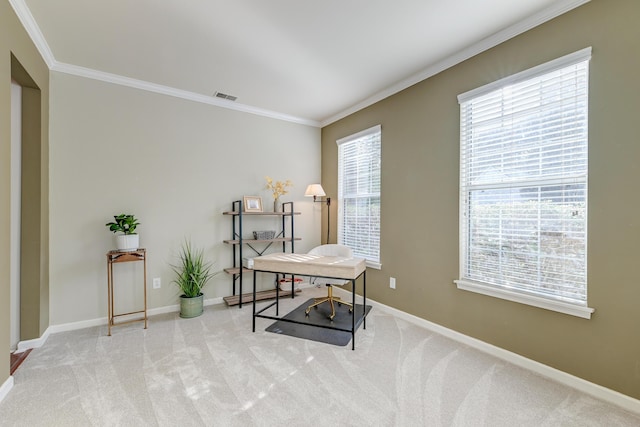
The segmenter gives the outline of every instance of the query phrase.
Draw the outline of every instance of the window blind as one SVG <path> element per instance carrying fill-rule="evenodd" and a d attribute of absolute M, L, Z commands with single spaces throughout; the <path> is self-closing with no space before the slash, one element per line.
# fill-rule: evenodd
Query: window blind
<path fill-rule="evenodd" d="M 381 143 L 381 128 L 379 125 L 337 141 L 338 147 L 338 197 L 339 201 L 338 214 L 338 242 L 351 248 L 355 256 L 365 258 L 370 266 L 378 267 L 380 262 L 380 165 Z"/>
<path fill-rule="evenodd" d="M 461 115 L 460 193 L 461 280 L 579 305 L 587 304 L 587 187 L 588 153 L 588 67 L 590 48 L 459 96 Z"/>

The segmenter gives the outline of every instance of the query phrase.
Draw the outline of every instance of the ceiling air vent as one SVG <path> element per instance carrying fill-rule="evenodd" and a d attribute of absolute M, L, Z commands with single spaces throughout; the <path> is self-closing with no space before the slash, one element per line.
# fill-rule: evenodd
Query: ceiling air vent
<path fill-rule="evenodd" d="M 234 101 L 238 98 L 237 97 L 219 92 L 215 92 L 214 97 L 225 99 L 230 101 Z"/>

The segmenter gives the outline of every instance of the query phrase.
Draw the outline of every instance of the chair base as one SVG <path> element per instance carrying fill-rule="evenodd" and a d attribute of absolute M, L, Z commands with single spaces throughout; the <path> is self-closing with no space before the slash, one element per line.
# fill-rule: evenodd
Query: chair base
<path fill-rule="evenodd" d="M 311 309 L 314 308 L 323 303 L 328 302 L 331 307 L 331 313 L 329 317 L 330 320 L 333 320 L 336 314 L 335 311 L 335 307 L 334 303 L 343 304 L 349 306 L 349 312 L 352 313 L 353 311 L 353 304 L 341 300 L 340 297 L 334 297 L 332 291 L 332 286 L 327 284 L 328 288 L 328 293 L 327 297 L 315 298 L 315 302 L 306 308 L 305 315 L 308 316 Z"/>

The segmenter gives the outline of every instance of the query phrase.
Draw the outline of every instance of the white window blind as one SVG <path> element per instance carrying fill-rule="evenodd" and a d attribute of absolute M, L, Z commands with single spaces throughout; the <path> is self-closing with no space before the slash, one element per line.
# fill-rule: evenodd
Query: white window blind
<path fill-rule="evenodd" d="M 338 147 L 338 197 L 339 201 L 338 224 L 338 243 L 348 246 L 352 249 L 354 256 L 366 258 L 368 266 L 380 269 L 380 166 L 381 144 L 381 129 L 379 125 L 337 141 Z"/>
<path fill-rule="evenodd" d="M 531 301 L 552 300 L 563 304 L 587 306 L 587 177 L 588 155 L 588 65 L 591 53 L 589 48 L 461 95 L 460 212 L 460 252 L 461 260 L 459 285 L 475 284 L 493 294 L 496 289 L 506 291 L 505 295 L 531 295 Z"/>

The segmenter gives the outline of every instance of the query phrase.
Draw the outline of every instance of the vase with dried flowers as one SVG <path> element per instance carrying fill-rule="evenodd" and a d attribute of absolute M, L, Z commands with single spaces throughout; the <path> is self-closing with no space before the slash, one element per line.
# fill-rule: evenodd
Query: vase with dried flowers
<path fill-rule="evenodd" d="M 265 188 L 272 192 L 272 196 L 274 201 L 274 212 L 280 211 L 280 202 L 279 197 L 288 193 L 287 187 L 293 186 L 292 182 L 288 179 L 285 181 L 274 181 L 271 177 L 267 176 L 265 178 L 267 183 Z"/>

